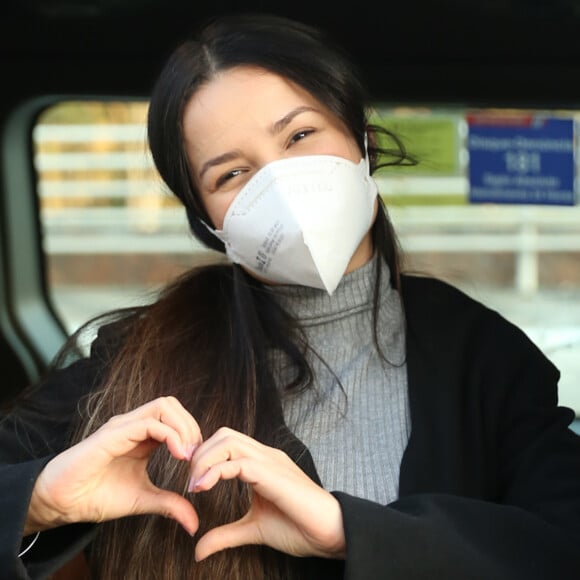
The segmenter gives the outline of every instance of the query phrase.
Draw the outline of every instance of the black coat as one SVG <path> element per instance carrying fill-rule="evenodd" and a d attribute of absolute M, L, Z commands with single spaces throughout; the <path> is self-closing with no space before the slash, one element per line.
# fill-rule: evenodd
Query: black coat
<path fill-rule="evenodd" d="M 312 560 L 320 578 L 341 577 L 350 580 L 561 580 L 580 578 L 580 437 L 568 429 L 575 413 L 557 404 L 558 371 L 522 331 L 491 310 L 447 284 L 428 278 L 403 276 L 403 295 L 407 326 L 407 357 L 412 433 L 401 464 L 399 499 L 386 506 L 334 491 L 342 507 L 346 537 L 346 563 Z M 29 499 L 35 479 L 43 466 L 64 444 L 69 424 L 50 421 L 55 404 L 72 410 L 79 396 L 96 382 L 103 366 L 97 340 L 91 356 L 54 375 L 37 396 L 45 415 L 24 416 L 19 428 L 12 417 L 5 421 L 0 431 L 0 579 L 44 578 L 91 541 L 96 526 L 89 524 L 70 525 L 44 532 L 22 563 L 17 557 Z M 315 480 L 319 480 L 308 453 L 302 466 Z"/>

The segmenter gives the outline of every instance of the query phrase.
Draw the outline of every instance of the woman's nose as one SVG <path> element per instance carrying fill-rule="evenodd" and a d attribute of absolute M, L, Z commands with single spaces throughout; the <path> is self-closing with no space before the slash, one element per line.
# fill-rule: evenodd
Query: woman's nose
<path fill-rule="evenodd" d="M 267 143 L 257 149 L 254 157 L 256 165 L 256 169 L 258 170 L 267 165 L 271 163 L 282 159 L 288 157 L 288 154 L 286 153 L 277 146 L 272 145 Z"/>

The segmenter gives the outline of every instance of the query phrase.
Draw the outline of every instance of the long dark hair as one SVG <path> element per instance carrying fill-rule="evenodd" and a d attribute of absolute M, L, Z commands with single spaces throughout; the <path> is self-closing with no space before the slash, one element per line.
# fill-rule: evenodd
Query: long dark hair
<path fill-rule="evenodd" d="M 296 322 L 281 308 L 268 288 L 234 264 L 215 264 L 192 269 L 171 283 L 153 304 L 137 309 L 120 320 L 116 334 L 123 338 L 101 387 L 92 393 L 82 410 L 82 422 L 74 440 L 84 438 L 115 414 L 122 413 L 161 395 L 175 395 L 197 419 L 206 438 L 224 424 L 287 451 L 297 461 L 301 450 L 284 425 L 280 402 L 267 362 L 270 349 L 279 349 L 295 364 L 296 372 L 287 388 L 307 388 L 313 380 L 307 357 L 308 346 Z M 369 155 L 373 170 L 381 166 L 409 162 L 409 157 L 396 137 L 381 127 L 368 126 L 366 104 L 370 101 L 360 81 L 362 75 L 336 45 L 321 32 L 303 24 L 272 15 L 236 14 L 209 22 L 194 39 L 185 41 L 171 54 L 153 89 L 148 116 L 148 136 L 155 164 L 163 180 L 184 206 L 194 235 L 209 248 L 223 252 L 223 244 L 207 231 L 201 220 L 210 222 L 190 175 L 184 144 L 182 122 L 185 106 L 201 85 L 211 80 L 216 73 L 240 65 L 258 66 L 292 80 L 324 104 L 351 132 L 363 153 L 366 134 L 369 138 Z M 156 516 L 139 516 L 102 524 L 91 558 L 98 577 L 175 579 L 188 578 L 299 578 L 299 560 L 260 546 L 250 546 L 217 554 L 197 565 L 193 558 L 194 542 L 172 521 Z M 244 484 L 228 481 L 192 500 L 201 517 L 201 533 L 214 526 L 240 517 L 247 511 L 252 494 Z M 376 264 L 387 263 L 393 286 L 399 287 L 400 251 L 385 208 L 381 202 L 373 230 L 373 244 L 382 257 Z M 150 461 L 149 474 L 157 485 L 183 494 L 187 486 L 188 466 L 174 460 L 160 447 Z M 375 319 L 380 290 L 378 282 L 375 291 Z"/>

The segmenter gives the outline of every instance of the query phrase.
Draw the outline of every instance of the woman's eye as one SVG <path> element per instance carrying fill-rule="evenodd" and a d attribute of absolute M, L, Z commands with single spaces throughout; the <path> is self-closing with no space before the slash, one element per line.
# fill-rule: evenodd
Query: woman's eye
<path fill-rule="evenodd" d="M 232 179 L 233 179 L 242 173 L 242 169 L 234 169 L 222 175 L 217 179 L 216 186 L 219 187 L 221 186 Z"/>
<path fill-rule="evenodd" d="M 303 139 L 309 134 L 313 132 L 312 130 L 303 129 L 293 134 L 290 140 L 290 144 L 293 144 Z"/>

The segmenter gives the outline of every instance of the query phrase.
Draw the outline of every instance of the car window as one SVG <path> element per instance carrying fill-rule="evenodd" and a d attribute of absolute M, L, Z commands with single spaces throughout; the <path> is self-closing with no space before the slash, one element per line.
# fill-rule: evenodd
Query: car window
<path fill-rule="evenodd" d="M 580 293 L 580 207 L 577 203 L 577 172 L 574 136 L 580 115 L 574 111 L 477 109 L 376 104 L 371 119 L 393 131 L 418 162 L 415 166 L 388 167 L 375 176 L 401 243 L 408 270 L 429 273 L 451 281 L 522 328 L 561 369 L 560 399 L 580 413 Z M 47 278 L 52 301 L 70 333 L 91 316 L 112 308 L 150 301 L 162 285 L 199 261 L 215 257 L 190 236 L 183 210 L 161 183 L 147 151 L 145 124 L 147 101 L 67 101 L 48 107 L 38 119 L 33 135 Z"/>

